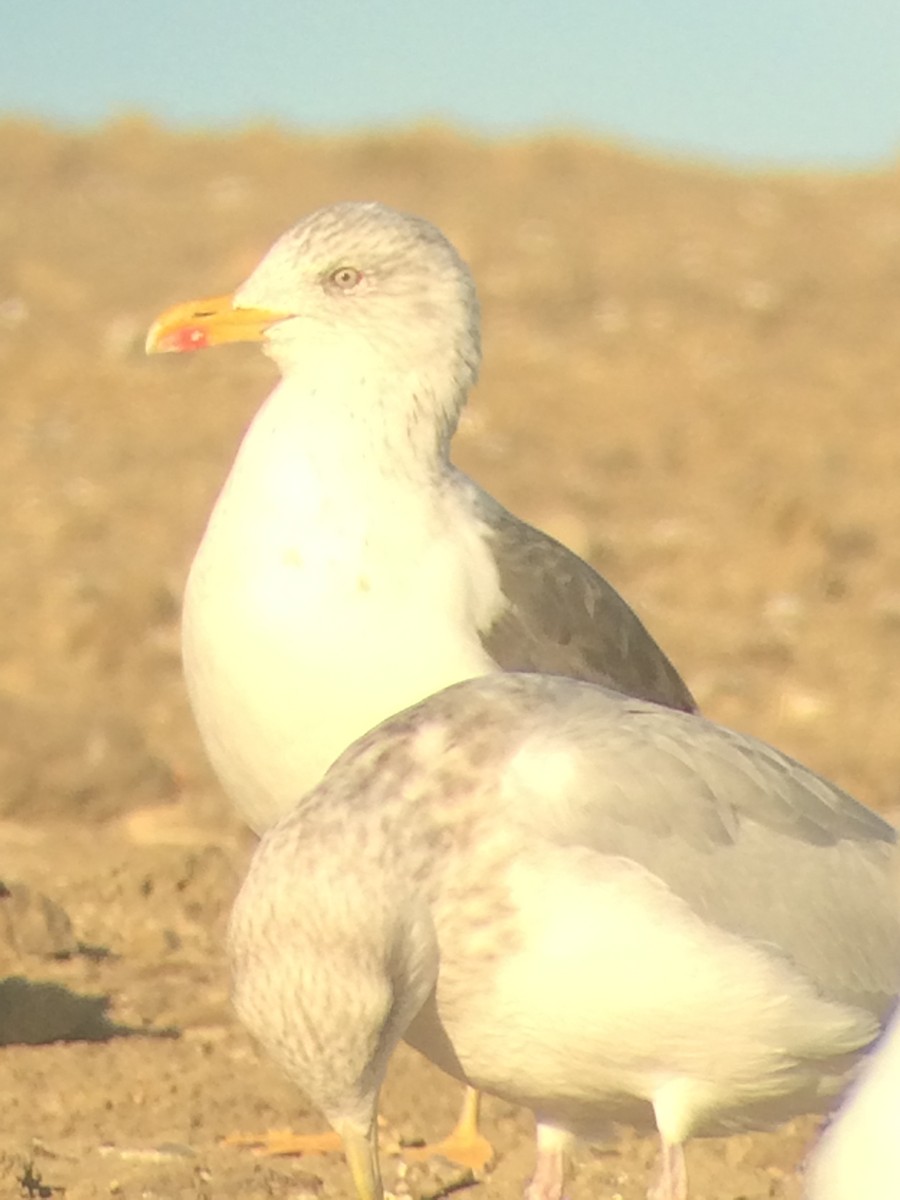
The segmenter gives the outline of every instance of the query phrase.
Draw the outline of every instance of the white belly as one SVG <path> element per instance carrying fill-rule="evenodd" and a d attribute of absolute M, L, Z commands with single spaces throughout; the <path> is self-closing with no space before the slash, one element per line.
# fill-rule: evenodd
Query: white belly
<path fill-rule="evenodd" d="M 184 604 L 183 648 L 186 679 L 195 715 L 212 765 L 244 820 L 260 833 L 270 826 L 313 786 L 348 744 L 381 720 L 453 682 L 496 669 L 479 643 L 468 585 L 473 570 L 489 576 L 494 567 L 482 548 L 476 548 L 476 562 L 465 560 L 473 547 L 435 538 L 433 531 L 408 518 L 401 543 L 377 549 L 352 542 L 292 539 L 263 524 L 250 532 L 233 527 L 227 506 L 214 517 L 192 568 Z"/>

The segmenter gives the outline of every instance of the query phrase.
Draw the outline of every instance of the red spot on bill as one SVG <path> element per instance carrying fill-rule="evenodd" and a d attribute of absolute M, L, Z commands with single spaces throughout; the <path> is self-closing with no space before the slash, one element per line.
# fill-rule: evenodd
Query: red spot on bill
<path fill-rule="evenodd" d="M 173 337 L 177 339 L 177 349 L 184 351 L 195 350 L 205 348 L 208 344 L 208 332 L 202 328 L 189 326 L 173 332 Z"/>
<path fill-rule="evenodd" d="M 178 327 L 166 332 L 159 340 L 156 347 L 158 351 L 167 352 L 187 352 L 206 348 L 209 344 L 207 331 L 201 327 L 188 325 Z"/>

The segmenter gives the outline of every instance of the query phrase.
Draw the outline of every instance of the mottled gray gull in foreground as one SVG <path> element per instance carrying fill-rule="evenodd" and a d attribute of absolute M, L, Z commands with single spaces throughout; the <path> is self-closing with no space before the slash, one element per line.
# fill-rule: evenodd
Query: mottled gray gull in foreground
<path fill-rule="evenodd" d="M 352 740 L 383 719 L 452 682 L 497 671 L 537 670 L 588 680 L 676 708 L 693 709 L 693 699 L 672 666 L 623 599 L 579 557 L 510 514 L 449 462 L 450 442 L 480 362 L 478 307 L 471 275 L 451 245 L 431 224 L 373 203 L 345 203 L 315 212 L 279 240 L 235 295 L 177 306 L 159 318 L 147 338 L 150 351 L 189 350 L 230 341 L 261 340 L 283 377 L 251 424 L 190 571 L 184 610 L 184 663 L 191 700 L 210 759 L 227 793 L 250 826 L 262 833 L 290 808 Z M 470 1102 L 469 1119 L 442 1151 L 473 1166 L 490 1155 L 484 1139 L 468 1144 L 475 1112 Z M 288 1143 L 279 1137 L 270 1148 L 316 1149 L 308 1138 Z"/>
<path fill-rule="evenodd" d="M 560 1200 L 568 1140 L 602 1135 L 609 1121 L 660 1130 L 663 1168 L 653 1195 L 671 1200 L 688 1194 L 681 1147 L 690 1136 L 755 1128 L 827 1106 L 889 1014 L 900 979 L 900 927 L 891 884 L 896 849 L 894 829 L 845 793 L 766 745 L 701 719 L 569 679 L 511 673 L 459 683 L 383 723 L 348 749 L 313 791 L 262 840 L 234 909 L 230 935 L 236 1005 L 242 1020 L 341 1134 L 360 1198 L 380 1198 L 376 1117 L 379 1088 L 396 1042 L 403 1037 L 451 1075 L 535 1111 L 538 1154 L 529 1200 Z"/>

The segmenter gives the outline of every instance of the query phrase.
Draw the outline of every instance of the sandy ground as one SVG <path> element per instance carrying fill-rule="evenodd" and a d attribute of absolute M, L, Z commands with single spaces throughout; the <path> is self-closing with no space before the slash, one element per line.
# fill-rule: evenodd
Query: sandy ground
<path fill-rule="evenodd" d="M 253 1046 L 230 1013 L 222 940 L 227 910 L 252 847 L 205 766 L 179 677 L 178 612 L 185 569 L 244 426 L 270 385 L 274 369 L 251 347 L 148 361 L 141 351 L 146 324 L 168 302 L 230 289 L 297 215 L 336 198 L 378 198 L 436 220 L 474 266 L 485 311 L 486 369 L 457 439 L 456 460 L 512 508 L 588 556 L 637 607 L 712 716 L 773 741 L 886 813 L 900 805 L 897 681 L 900 676 L 900 171 L 854 176 L 747 177 L 641 158 L 604 146 L 557 138 L 496 146 L 429 129 L 403 136 L 313 141 L 262 128 L 227 139 L 172 136 L 132 119 L 89 136 L 64 135 L 35 125 L 0 124 L 0 499 L 6 528 L 0 592 L 0 840 L 6 896 L 0 898 L 0 1061 L 0 1196 L 77 1199 L 349 1196 L 349 1179 L 339 1159 L 262 1160 L 218 1143 L 231 1130 L 321 1123 Z M 809 1121 L 785 1132 L 696 1144 L 688 1152 L 694 1200 L 799 1196 L 793 1172 L 813 1134 Z M 442 1132 L 454 1116 L 459 1090 L 407 1051 L 399 1055 L 383 1101 L 389 1139 Z M 569 1196 L 642 1197 L 655 1147 L 627 1137 L 618 1145 L 584 1153 Z M 471 1195 L 517 1197 L 531 1165 L 531 1119 L 506 1104 L 488 1100 L 486 1128 L 501 1152 L 496 1170 Z M 460 1175 L 442 1166 L 408 1168 L 389 1154 L 385 1173 L 392 1190 L 430 1197 Z"/>

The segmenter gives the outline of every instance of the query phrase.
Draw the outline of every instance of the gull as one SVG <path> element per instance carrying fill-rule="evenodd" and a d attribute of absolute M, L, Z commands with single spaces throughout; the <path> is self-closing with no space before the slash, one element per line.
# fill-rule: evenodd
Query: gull
<path fill-rule="evenodd" d="M 605 1137 L 610 1122 L 657 1129 L 663 1145 L 656 1200 L 684 1200 L 688 1193 L 682 1148 L 688 1138 L 770 1126 L 795 1115 L 825 1110 L 890 1015 L 900 980 L 900 925 L 891 882 L 897 855 L 894 828 L 834 786 L 767 745 L 704 720 L 569 678 L 501 673 L 458 683 L 385 722 L 349 747 L 321 781 L 260 842 L 233 911 L 228 939 L 239 1018 L 340 1133 L 360 1200 L 381 1200 L 377 1148 L 377 1096 L 393 1049 L 403 1038 L 454 1078 L 534 1110 L 537 1122 L 537 1161 L 527 1200 L 562 1200 L 568 1147 L 574 1137 Z"/>
<path fill-rule="evenodd" d="M 209 760 L 242 818 L 263 834 L 315 784 L 347 745 L 375 724 L 451 683 L 502 671 L 542 671 L 584 679 L 675 708 L 693 711 L 695 702 L 677 672 L 624 599 L 580 557 L 510 513 L 450 462 L 450 443 L 480 364 L 480 316 L 472 274 L 447 239 L 429 222 L 376 203 L 348 202 L 315 211 L 278 240 L 234 294 L 179 305 L 160 316 L 148 334 L 148 352 L 185 351 L 237 341 L 260 341 L 282 376 L 251 424 L 216 504 L 190 571 L 183 610 L 183 657 L 188 692 Z M 470 1092 L 457 1133 L 440 1145 L 449 1156 L 475 1166 L 491 1156 L 485 1141 L 477 1139 L 477 1100 Z M 316 1149 L 312 1143 L 278 1141 L 270 1149 Z"/>

